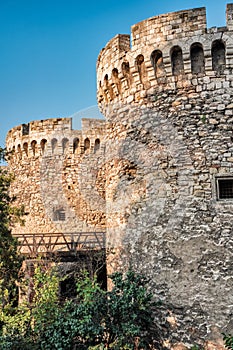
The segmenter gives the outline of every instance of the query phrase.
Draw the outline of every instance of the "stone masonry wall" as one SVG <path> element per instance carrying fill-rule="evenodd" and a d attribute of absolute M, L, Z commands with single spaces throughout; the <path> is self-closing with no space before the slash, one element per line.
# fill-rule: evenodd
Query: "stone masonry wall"
<path fill-rule="evenodd" d="M 14 128 L 7 134 L 7 149 L 11 152 L 9 167 L 16 177 L 11 189 L 19 204 L 25 204 L 25 226 L 15 225 L 13 233 L 35 233 L 103 231 L 106 227 L 106 243 L 112 254 L 108 255 L 107 267 L 109 273 L 118 269 L 125 270 L 129 265 L 151 277 L 151 286 L 156 298 L 160 298 L 164 303 L 166 311 L 165 320 L 172 321 L 171 342 L 182 341 L 190 345 L 207 339 L 217 346 L 222 344 L 222 331 L 233 333 L 232 312 L 233 297 L 232 292 L 233 241 L 232 236 L 233 201 L 233 4 L 227 4 L 227 27 L 206 29 L 205 8 L 186 10 L 150 18 L 132 26 L 132 35 L 118 35 L 109 42 L 99 55 L 97 64 L 98 104 L 107 121 L 83 119 L 82 131 L 72 130 L 71 118 L 60 118 L 34 122 Z M 220 191 L 227 192 L 226 198 Z"/>
<path fill-rule="evenodd" d="M 91 178 L 90 174 L 103 157 L 104 148 L 102 144 L 104 132 L 104 120 L 82 119 L 83 131 L 71 130 L 71 118 L 59 118 L 32 122 L 27 125 L 22 125 L 9 131 L 6 142 L 7 148 L 10 152 L 9 167 L 15 178 L 11 190 L 16 197 L 16 205 L 24 205 L 26 214 L 24 218 L 25 226 L 16 225 L 13 229 L 13 233 L 44 233 L 61 232 L 65 233 L 99 231 L 103 231 L 105 227 L 105 201 L 100 197 L 93 199 L 96 178 L 94 174 Z M 104 182 L 101 177 L 97 188 L 104 193 Z"/>
<path fill-rule="evenodd" d="M 152 277 L 151 285 L 157 297 L 169 304 L 170 313 L 176 321 L 172 339 L 192 344 L 201 339 L 208 339 L 217 345 L 221 344 L 222 332 L 233 332 L 232 316 L 233 254 L 232 224 L 233 214 L 233 195 L 224 200 L 218 192 L 222 180 L 228 183 L 232 192 L 233 164 L 233 47 L 232 16 L 233 4 L 227 6 L 227 27 L 206 29 L 205 8 L 195 9 L 154 17 L 133 26 L 130 45 L 130 36 L 117 34 L 100 53 L 97 64 L 98 98 L 100 108 L 106 119 L 106 188 L 107 244 L 116 251 L 108 260 L 108 270 L 124 269 L 130 265 Z"/>

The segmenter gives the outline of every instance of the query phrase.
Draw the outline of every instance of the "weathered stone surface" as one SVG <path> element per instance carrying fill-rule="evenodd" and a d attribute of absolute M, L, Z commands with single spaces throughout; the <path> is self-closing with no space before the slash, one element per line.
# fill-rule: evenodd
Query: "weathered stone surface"
<path fill-rule="evenodd" d="M 106 146 L 106 156 L 120 156 L 134 164 L 134 177 L 129 179 L 122 173 L 121 164 L 110 173 L 106 171 L 106 201 L 107 243 L 116 250 L 116 255 L 108 258 L 108 270 L 122 269 L 130 265 L 150 276 L 157 294 L 164 300 L 169 300 L 174 307 L 174 316 L 178 324 L 173 333 L 173 342 L 198 343 L 198 339 L 208 339 L 214 343 L 209 336 L 210 328 L 218 325 L 218 337 L 221 338 L 221 331 L 230 327 L 233 283 L 232 272 L 233 253 L 232 226 L 233 200 L 218 200 L 216 190 L 217 176 L 233 176 L 232 159 L 232 101 L 233 97 L 232 82 L 232 6 L 227 5 L 228 28 L 207 29 L 205 9 L 201 8 L 154 17 L 132 26 L 131 45 L 124 45 L 126 36 L 119 35 L 111 40 L 100 53 L 97 64 L 98 96 L 99 107 L 106 118 L 106 139 L 112 139 Z M 121 90 L 118 95 L 112 77 L 112 70 L 117 71 Z M 127 75 L 123 71 L 127 65 Z M 113 189 L 118 192 L 112 196 Z"/>
<path fill-rule="evenodd" d="M 206 349 L 220 348 L 221 331 L 232 332 L 233 240 L 232 235 L 233 199 L 219 200 L 217 192 L 218 177 L 233 178 L 233 132 L 232 103 L 233 95 L 232 6 L 227 5 L 227 27 L 206 29 L 206 17 L 204 8 L 181 11 L 148 19 L 132 26 L 131 45 L 129 35 L 116 35 L 100 53 L 97 64 L 98 94 L 99 107 L 106 118 L 106 122 L 94 121 L 84 122 L 82 131 L 72 131 L 70 119 L 57 119 L 30 123 L 29 127 L 21 126 L 12 129 L 7 136 L 7 148 L 15 151 L 9 162 L 10 168 L 17 176 L 12 191 L 25 206 L 28 212 L 25 227 L 16 226 L 13 232 L 50 232 L 80 230 L 106 229 L 107 245 L 114 254 L 110 254 L 107 261 L 108 271 L 124 270 L 129 266 L 150 276 L 152 292 L 164 302 L 166 324 L 170 325 L 171 332 L 167 339 L 167 346 L 180 349 L 183 345 L 200 344 L 206 339 Z M 101 147 L 94 146 L 99 138 Z M 65 222 L 60 220 L 65 215 Z"/>
<path fill-rule="evenodd" d="M 7 147 L 11 154 L 9 160 L 9 166 L 15 177 L 11 190 L 17 198 L 16 205 L 24 204 L 26 213 L 24 226 L 16 224 L 12 233 L 48 233 L 59 232 L 68 233 L 84 231 L 105 231 L 105 203 L 104 199 L 105 187 L 105 180 L 104 176 L 98 177 L 97 170 L 103 163 L 104 141 L 104 120 L 82 119 L 83 131 L 71 130 L 71 118 L 60 118 L 28 123 L 27 135 L 23 135 L 23 125 L 9 131 L 7 138 Z M 94 191 L 94 184 L 98 179 L 98 188 Z"/>

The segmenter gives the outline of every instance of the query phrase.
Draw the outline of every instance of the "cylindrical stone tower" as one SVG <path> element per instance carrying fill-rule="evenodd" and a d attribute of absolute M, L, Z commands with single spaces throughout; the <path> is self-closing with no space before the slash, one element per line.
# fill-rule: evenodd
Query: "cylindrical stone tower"
<path fill-rule="evenodd" d="M 169 304 L 177 323 L 172 337 L 192 344 L 199 339 L 208 339 L 216 344 L 221 345 L 221 332 L 233 332 L 232 315 L 233 296 L 232 292 L 233 282 L 232 269 L 233 261 L 233 57 L 233 4 L 227 6 L 227 27 L 207 29 L 205 7 L 152 17 L 133 26 L 131 35 L 116 35 L 100 53 L 97 64 L 98 96 L 99 107 L 106 118 L 105 172 L 106 176 L 107 244 L 116 253 L 109 256 L 108 265 L 109 272 L 129 266 L 150 276 L 156 295 Z"/>
<path fill-rule="evenodd" d="M 82 232 L 105 231 L 105 178 L 97 172 L 103 162 L 104 152 L 105 120 L 82 119 L 82 131 L 72 129 L 72 118 L 54 118 L 39 121 L 35 121 L 15 127 L 8 132 L 6 146 L 9 153 L 9 171 L 14 174 L 14 180 L 11 186 L 12 193 L 16 198 L 16 206 L 23 204 L 25 208 L 24 225 L 16 224 L 12 230 L 12 234 L 69 233 Z"/>

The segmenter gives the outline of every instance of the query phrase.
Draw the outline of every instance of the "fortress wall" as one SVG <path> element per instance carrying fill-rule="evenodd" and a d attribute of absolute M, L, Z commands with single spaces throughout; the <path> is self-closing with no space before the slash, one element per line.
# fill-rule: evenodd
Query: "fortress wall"
<path fill-rule="evenodd" d="M 26 127 L 22 125 L 9 131 L 6 142 L 7 149 L 10 151 L 9 164 L 10 171 L 14 174 L 15 178 L 11 188 L 12 193 L 17 197 L 16 205 L 24 205 L 26 214 L 24 218 L 25 222 L 24 226 L 16 224 L 12 233 L 41 233 L 62 232 L 93 231 L 105 229 L 105 217 L 103 213 L 105 208 L 102 197 L 95 196 L 96 201 L 90 200 L 91 190 L 95 185 L 96 178 L 89 175 L 91 170 L 90 161 L 94 169 L 99 160 L 103 158 L 104 149 L 103 145 L 104 135 L 104 121 L 91 119 L 83 120 L 84 131 L 72 130 L 71 126 L 72 121 L 69 117 L 30 122 Z M 101 192 L 104 193 L 104 182 L 102 178 L 97 182 Z M 76 190 L 72 192 L 74 185 Z"/>
<path fill-rule="evenodd" d="M 221 84 L 232 86 L 232 44 L 231 7 L 227 6 L 227 27 L 206 29 L 206 17 L 204 8 L 176 12 L 172 14 L 157 16 L 141 22 L 133 26 L 131 36 L 132 46 L 123 50 L 116 46 L 111 47 L 111 40 L 99 55 L 97 66 L 98 97 L 100 108 L 104 108 L 105 103 L 113 101 L 124 101 L 128 103 L 140 101 L 149 94 L 193 86 L 197 92 L 203 90 L 210 90 L 219 85 L 219 73 L 221 77 Z M 112 40 L 124 41 L 125 35 L 119 35 Z M 217 54 L 222 50 L 222 58 Z"/>
<path fill-rule="evenodd" d="M 206 29 L 205 8 L 187 10 L 154 17 L 132 26 L 131 43 L 129 35 L 116 35 L 99 54 L 97 66 L 98 104 L 107 121 L 87 119 L 82 120 L 82 131 L 72 130 L 72 121 L 68 118 L 58 118 L 21 125 L 9 131 L 7 138 L 7 149 L 12 152 L 9 161 L 10 170 L 16 175 L 11 192 L 17 196 L 18 204 L 24 203 L 27 214 L 24 228 L 18 225 L 13 228 L 13 233 L 60 232 L 106 230 L 107 245 L 114 254 L 108 254 L 108 272 L 124 270 L 129 266 L 151 277 L 151 286 L 156 298 L 160 298 L 167 309 L 166 320 L 174 319 L 169 340 L 192 345 L 208 339 L 214 348 L 222 347 L 222 332 L 232 333 L 232 271 L 233 168 L 233 4 L 227 4 L 227 27 Z"/>
<path fill-rule="evenodd" d="M 203 8 L 199 8 L 171 13 L 149 18 L 132 26 L 131 30 L 132 32 L 132 47 L 140 46 L 140 48 L 145 44 L 157 44 L 160 42 L 168 41 L 176 39 L 180 39 L 193 36 L 194 34 L 199 35 L 205 34 L 206 28 L 206 11 L 204 7 Z"/>
<path fill-rule="evenodd" d="M 233 186 L 233 109 L 232 42 L 233 34 L 230 30 L 230 8 L 228 4 L 228 28 L 205 29 L 205 10 L 200 9 L 165 15 L 144 21 L 135 26 L 139 36 L 134 33 L 130 51 L 116 53 L 115 57 L 102 51 L 97 65 L 99 106 L 106 118 L 106 139 L 112 141 L 106 144 L 106 187 L 107 243 L 116 253 L 108 257 L 108 271 L 123 270 L 130 266 L 148 275 L 155 295 L 169 304 L 168 308 L 177 322 L 170 339 L 192 344 L 206 338 L 218 347 L 222 344 L 222 332 L 233 333 L 231 312 L 232 298 L 232 245 L 233 193 L 226 198 L 220 194 L 222 186 L 228 186 L 231 193 Z M 189 30 L 188 35 L 179 34 L 179 21 L 173 35 L 168 33 L 168 21 L 175 21 L 171 25 L 175 25 L 178 18 L 182 18 L 183 14 L 187 14 L 188 21 L 181 26 L 181 30 Z M 149 34 L 155 22 L 158 27 L 157 31 L 167 35 Z M 157 49 L 153 58 L 157 62 L 154 68 L 150 56 Z M 200 19 L 191 20 L 192 14 Z"/>

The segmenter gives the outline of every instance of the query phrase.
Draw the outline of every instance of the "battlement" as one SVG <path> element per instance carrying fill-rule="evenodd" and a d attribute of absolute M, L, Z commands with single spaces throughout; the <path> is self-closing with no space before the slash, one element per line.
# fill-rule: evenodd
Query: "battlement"
<path fill-rule="evenodd" d="M 232 41 L 233 19 L 233 4 L 228 4 L 226 12 L 226 27 L 207 29 L 206 20 L 206 11 L 204 7 L 161 15 L 147 19 L 132 26 L 131 31 L 131 48 L 129 35 L 116 35 L 99 54 L 97 65 L 98 99 L 99 107 L 103 108 L 111 102 L 138 102 L 163 91 L 190 88 L 198 92 L 222 87 L 233 86 L 233 77 L 232 73 L 233 63 L 233 45 Z M 218 82 L 221 76 L 221 83 Z"/>
<path fill-rule="evenodd" d="M 35 158 L 39 156 L 47 156 L 65 154 L 69 153 L 74 154 L 79 154 L 87 152 L 95 152 L 96 148 L 100 149 L 100 142 L 102 141 L 104 134 L 104 127 L 105 121 L 100 119 L 94 119 L 90 118 L 86 119 L 82 119 L 82 130 L 72 130 L 72 118 L 52 118 L 38 121 L 33 121 L 27 124 L 23 124 L 13 128 L 8 133 L 6 139 L 6 147 L 9 152 L 12 152 L 12 155 L 20 158 Z"/>
<path fill-rule="evenodd" d="M 132 35 L 116 35 L 100 53 L 97 65 L 98 89 L 98 103 L 107 120 L 82 119 L 82 130 L 72 130 L 72 118 L 57 118 L 23 124 L 9 131 L 6 142 L 7 149 L 13 153 L 9 158 L 9 169 L 15 178 L 10 189 L 16 200 L 15 205 L 19 207 L 23 204 L 25 209 L 24 226 L 16 223 L 12 230 L 12 234 L 20 235 L 27 244 L 33 240 L 39 250 L 56 245 L 60 251 L 72 232 L 72 245 L 82 243 L 82 249 L 93 233 L 106 231 L 107 265 L 108 274 L 130 267 L 148 276 L 151 283 L 151 292 L 156 285 L 156 298 L 161 298 L 164 304 L 162 321 L 171 317 L 177 320 L 174 339 L 174 322 L 166 329 L 163 340 L 169 343 L 169 348 L 175 348 L 173 341 L 185 344 L 197 344 L 208 349 L 222 349 L 222 331 L 232 334 L 233 275 L 228 274 L 232 267 L 233 174 L 233 6 L 228 3 L 226 14 L 226 27 L 207 29 L 205 8 L 181 11 L 150 18 L 132 26 Z M 74 235 L 82 232 L 83 241 Z M 97 244 L 91 239 L 92 248 Z"/>
<path fill-rule="evenodd" d="M 166 14 L 161 15 L 147 19 L 132 26 L 132 46 L 141 45 L 148 41 L 151 43 L 158 43 L 161 41 L 167 41 L 175 39 L 189 37 L 199 34 L 204 34 L 206 30 L 206 11 L 204 7 L 198 8 L 189 10 L 185 10 L 172 13 Z"/>

